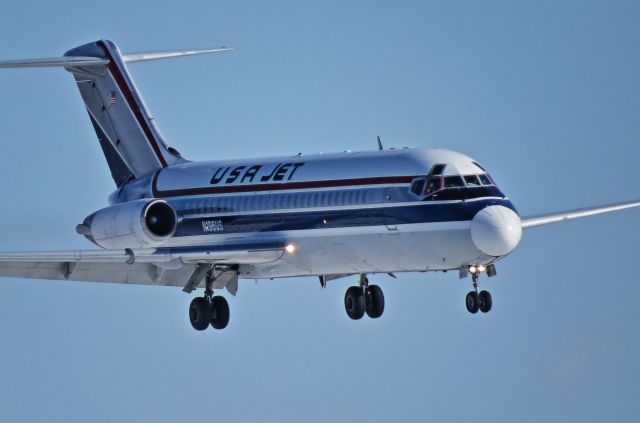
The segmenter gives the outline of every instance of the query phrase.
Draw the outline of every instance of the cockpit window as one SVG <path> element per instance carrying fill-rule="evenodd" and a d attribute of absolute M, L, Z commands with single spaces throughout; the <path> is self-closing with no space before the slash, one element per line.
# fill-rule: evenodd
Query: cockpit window
<path fill-rule="evenodd" d="M 433 166 L 427 177 L 420 177 L 415 179 L 410 186 L 410 192 L 426 201 L 463 200 L 486 197 L 505 197 L 487 173 L 460 175 L 453 175 L 443 176 L 437 172 L 444 172 L 445 165 L 438 164 Z"/>
<path fill-rule="evenodd" d="M 446 176 L 444 179 L 444 188 L 449 188 L 462 187 L 466 186 L 463 180 L 460 176 Z"/>
<path fill-rule="evenodd" d="M 428 178 L 426 188 L 424 193 L 426 201 L 463 200 L 486 197 L 498 197 L 505 198 L 504 194 L 497 188 L 491 179 L 486 173 L 481 173 L 483 174 L 442 176 L 432 176 Z"/>
<path fill-rule="evenodd" d="M 467 175 L 463 177 L 467 186 L 478 186 L 482 185 L 480 183 L 477 175 Z"/>
<path fill-rule="evenodd" d="M 492 185 L 492 183 L 488 176 L 486 174 L 485 174 L 478 175 L 478 176 L 483 186 L 484 185 Z"/>
<path fill-rule="evenodd" d="M 427 195 L 429 195 L 438 191 L 442 189 L 443 187 L 443 177 L 441 176 L 433 176 L 428 179 L 428 181 L 425 193 Z"/>
<path fill-rule="evenodd" d="M 418 196 L 422 195 L 426 181 L 423 177 L 420 179 L 416 180 L 412 183 L 411 188 L 411 192 Z"/>
<path fill-rule="evenodd" d="M 429 175 L 434 176 L 442 175 L 446 166 L 446 164 L 437 164 L 435 165 L 434 165 Z"/>

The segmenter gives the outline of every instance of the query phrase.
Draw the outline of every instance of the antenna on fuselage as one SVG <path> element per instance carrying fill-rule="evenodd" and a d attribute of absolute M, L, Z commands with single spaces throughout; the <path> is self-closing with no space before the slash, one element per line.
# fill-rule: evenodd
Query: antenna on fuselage
<path fill-rule="evenodd" d="M 382 151 L 383 149 L 383 147 L 380 136 L 377 136 L 378 150 Z"/>

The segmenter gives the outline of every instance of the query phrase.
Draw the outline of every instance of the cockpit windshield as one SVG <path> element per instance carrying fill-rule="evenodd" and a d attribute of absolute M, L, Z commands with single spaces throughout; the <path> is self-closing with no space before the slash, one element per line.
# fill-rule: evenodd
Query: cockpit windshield
<path fill-rule="evenodd" d="M 498 197 L 505 198 L 504 194 L 500 191 L 490 176 L 484 169 L 479 166 L 479 172 L 474 174 L 456 175 L 450 175 L 444 176 L 445 164 L 435 164 L 426 177 L 415 178 L 410 188 L 411 193 L 421 198 L 425 201 L 462 200 L 485 197 Z"/>

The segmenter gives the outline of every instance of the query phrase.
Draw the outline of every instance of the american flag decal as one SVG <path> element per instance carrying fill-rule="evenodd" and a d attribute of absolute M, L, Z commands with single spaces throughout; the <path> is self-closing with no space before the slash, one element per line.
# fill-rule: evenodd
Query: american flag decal
<path fill-rule="evenodd" d="M 116 92 L 114 91 L 110 91 L 107 97 L 107 103 L 110 107 L 111 106 L 116 104 Z"/>

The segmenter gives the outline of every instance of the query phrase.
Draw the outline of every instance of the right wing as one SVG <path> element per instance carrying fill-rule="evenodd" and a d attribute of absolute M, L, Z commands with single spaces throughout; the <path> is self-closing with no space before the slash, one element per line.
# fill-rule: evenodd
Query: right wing
<path fill-rule="evenodd" d="M 242 265 L 253 265 L 273 262 L 281 258 L 285 251 L 283 244 L 235 245 L 211 246 L 193 248 L 169 248 L 128 250 L 85 250 L 29 252 L 8 252 L 0 253 L 0 276 L 7 277 L 133 284 L 163 285 L 184 287 L 188 291 L 195 289 L 200 283 L 206 271 L 213 265 L 227 265 L 230 269 Z M 231 271 L 237 279 L 237 270 Z"/>
<path fill-rule="evenodd" d="M 628 202 L 615 204 L 594 208 L 581 209 L 575 210 L 552 214 L 543 215 L 525 218 L 522 219 L 522 227 L 523 229 L 555 223 L 563 222 L 569 220 L 597 215 L 631 208 L 640 207 L 640 201 Z"/>

